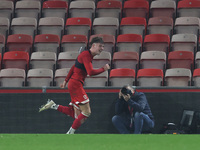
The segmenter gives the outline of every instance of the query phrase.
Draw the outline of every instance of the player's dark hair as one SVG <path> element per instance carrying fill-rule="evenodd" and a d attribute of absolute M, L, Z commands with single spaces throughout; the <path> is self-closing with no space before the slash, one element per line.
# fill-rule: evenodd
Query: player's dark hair
<path fill-rule="evenodd" d="M 94 43 L 99 43 L 103 44 L 104 42 L 102 37 L 95 37 L 91 40 L 90 45 L 92 45 Z"/>

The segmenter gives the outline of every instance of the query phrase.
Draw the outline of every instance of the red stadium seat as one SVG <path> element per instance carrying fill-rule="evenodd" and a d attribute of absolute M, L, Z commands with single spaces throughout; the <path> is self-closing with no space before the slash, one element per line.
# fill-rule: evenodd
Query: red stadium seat
<path fill-rule="evenodd" d="M 168 68 L 184 68 L 191 69 L 191 71 L 194 67 L 194 56 L 193 52 L 185 51 L 172 51 L 174 52 L 170 52 L 168 56 Z"/>
<path fill-rule="evenodd" d="M 98 1 L 96 10 L 97 16 L 98 17 L 114 17 L 119 19 L 120 21 L 121 19 L 122 3 L 119 1 L 111 1 L 107 0 L 109 1 Z"/>
<path fill-rule="evenodd" d="M 151 68 L 147 69 L 139 69 L 137 75 L 137 84 L 138 86 L 147 87 L 153 87 L 162 86 L 163 84 L 163 71 L 160 69 L 154 69 Z"/>
<path fill-rule="evenodd" d="M 42 16 L 45 17 L 59 17 L 64 19 L 62 20 L 66 20 L 68 9 L 68 3 L 65 1 L 44 1 L 43 3 L 42 12 Z"/>
<path fill-rule="evenodd" d="M 60 39 L 58 35 L 52 34 L 40 34 L 42 35 L 37 35 L 35 36 L 34 45 L 34 51 L 39 51 L 52 52 L 59 53 L 60 51 Z"/>
<path fill-rule="evenodd" d="M 110 86 L 117 87 L 121 87 L 127 84 L 131 85 L 135 85 L 135 70 L 126 68 L 120 68 L 118 69 L 112 69 L 110 72 L 109 80 L 110 82 Z"/>
<path fill-rule="evenodd" d="M 70 35 L 65 35 L 62 37 L 61 46 L 63 52 L 72 51 L 74 51 L 78 52 L 79 50 L 83 50 L 87 49 L 87 47 L 88 41 L 87 36 L 78 34 L 72 34 Z"/>
<path fill-rule="evenodd" d="M 193 73 L 193 85 L 199 87 L 200 87 L 200 68 L 198 68 L 194 70 Z"/>
<path fill-rule="evenodd" d="M 113 62 L 112 60 L 113 68 L 117 69 L 115 68 L 128 68 L 136 70 L 138 69 L 139 55 L 137 52 L 115 52 L 113 55 Z"/>
<path fill-rule="evenodd" d="M 137 34 L 121 34 L 123 35 L 119 35 L 117 38 L 117 40 L 116 47 L 117 51 L 124 51 L 137 52 L 139 54 L 141 50 L 142 44 L 142 36 Z"/>
<path fill-rule="evenodd" d="M 3 61 L 2 61 L 4 69 L 5 68 L 17 68 L 27 70 L 29 67 L 29 54 L 27 52 L 19 51 L 12 51 L 10 52 L 5 52 L 3 57 Z"/>
<path fill-rule="evenodd" d="M 200 15 L 200 1 L 196 0 L 181 0 L 183 1 L 179 1 L 177 7 L 178 18 L 179 17 L 198 17 L 199 19 Z"/>
<path fill-rule="evenodd" d="M 147 25 L 146 23 L 146 19 L 141 17 L 124 17 L 126 18 L 122 18 L 120 25 L 120 34 L 137 34 L 142 35 L 143 38 L 146 33 L 146 29 Z"/>
<path fill-rule="evenodd" d="M 67 32 L 64 34 L 78 34 L 87 36 L 88 39 L 91 33 L 91 28 L 92 24 L 91 19 L 87 18 L 68 18 L 66 22 L 65 28 L 65 32 Z"/>
<path fill-rule="evenodd" d="M 30 53 L 32 52 L 33 40 L 32 36 L 24 34 L 12 34 L 14 35 L 9 35 L 7 39 L 7 51 L 22 51 Z"/>
<path fill-rule="evenodd" d="M 149 9 L 149 2 L 145 0 L 133 0 L 129 1 L 125 1 L 124 3 L 123 10 L 123 17 L 142 17 L 146 19 L 147 17 L 148 19 Z"/>
<path fill-rule="evenodd" d="M 152 17 L 154 18 L 149 18 L 148 24 L 147 28 L 148 34 L 167 34 L 171 39 L 171 35 L 173 34 L 173 19 L 169 17 Z"/>
<path fill-rule="evenodd" d="M 164 34 L 148 34 L 150 35 L 146 35 L 144 39 L 143 46 L 143 51 L 162 51 L 167 53 L 169 52 L 170 44 L 170 37 L 168 35 Z"/>

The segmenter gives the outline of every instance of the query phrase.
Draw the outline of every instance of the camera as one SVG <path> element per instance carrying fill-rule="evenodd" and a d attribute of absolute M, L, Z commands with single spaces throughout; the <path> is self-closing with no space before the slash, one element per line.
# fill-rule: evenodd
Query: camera
<path fill-rule="evenodd" d="M 123 87 L 121 90 L 121 93 L 125 95 L 129 95 L 127 94 L 131 95 L 132 95 L 132 94 L 131 90 L 126 88 L 127 87 Z"/>

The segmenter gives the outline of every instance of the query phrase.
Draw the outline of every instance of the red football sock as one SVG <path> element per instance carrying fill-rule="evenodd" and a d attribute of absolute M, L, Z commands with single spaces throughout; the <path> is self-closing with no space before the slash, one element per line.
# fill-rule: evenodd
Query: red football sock
<path fill-rule="evenodd" d="M 77 129 L 81 126 L 81 124 L 85 122 L 85 120 L 89 117 L 83 114 L 81 112 L 76 119 L 74 121 L 72 125 L 72 128 L 76 130 Z"/>
<path fill-rule="evenodd" d="M 58 111 L 63 113 L 75 119 L 74 112 L 74 111 L 73 107 L 69 106 L 70 107 L 59 105 L 58 110 L 57 108 Z"/>

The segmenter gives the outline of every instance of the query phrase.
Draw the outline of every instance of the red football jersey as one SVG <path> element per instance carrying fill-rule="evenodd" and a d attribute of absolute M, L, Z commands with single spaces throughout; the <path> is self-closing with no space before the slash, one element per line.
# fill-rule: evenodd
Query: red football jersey
<path fill-rule="evenodd" d="M 84 83 L 84 81 L 87 76 L 88 75 L 93 76 L 91 75 L 96 75 L 101 73 L 104 72 L 104 68 L 103 67 L 99 69 L 93 69 L 92 63 L 93 57 L 90 51 L 91 50 L 89 50 L 81 52 L 77 58 L 75 63 L 71 68 L 65 80 L 67 82 L 68 82 L 70 78 L 77 80 L 83 83 Z"/>

